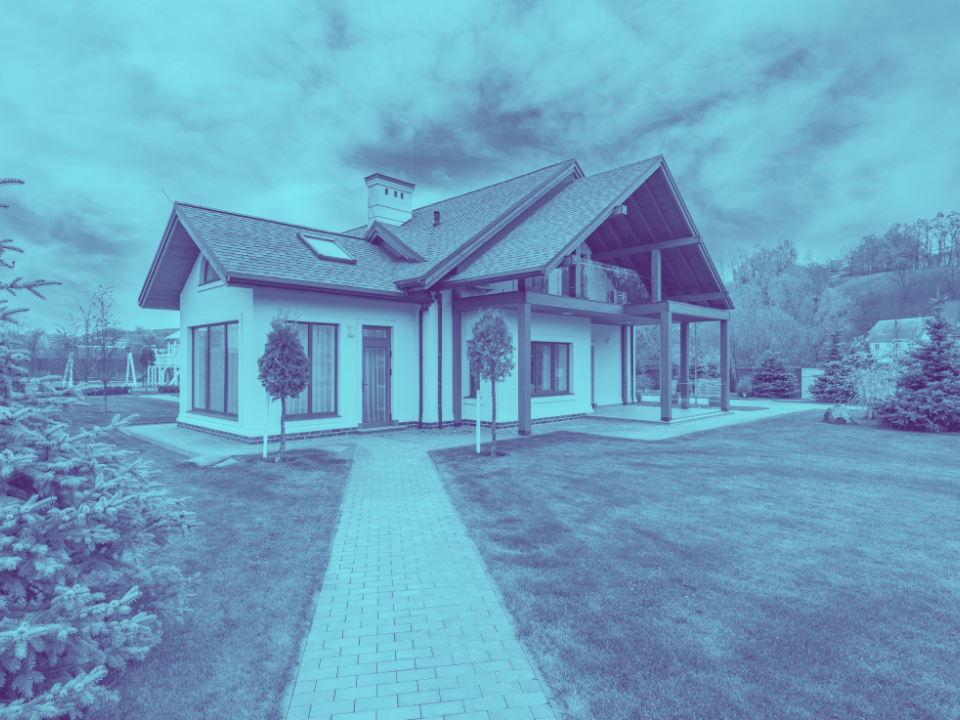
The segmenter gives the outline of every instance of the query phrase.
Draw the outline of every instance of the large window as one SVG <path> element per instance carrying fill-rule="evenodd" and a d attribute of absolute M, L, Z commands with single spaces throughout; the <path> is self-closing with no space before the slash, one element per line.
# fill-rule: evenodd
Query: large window
<path fill-rule="evenodd" d="M 192 328 L 193 365 L 192 369 L 193 389 L 192 409 L 237 417 L 238 406 L 239 324 L 234 322 Z"/>
<path fill-rule="evenodd" d="M 295 323 L 302 344 L 310 362 L 311 376 L 307 386 L 300 395 L 287 401 L 287 412 L 291 415 L 306 416 L 333 415 L 337 414 L 337 324 Z"/>
<path fill-rule="evenodd" d="M 539 396 L 565 394 L 569 394 L 569 343 L 532 342 L 532 396 Z"/>

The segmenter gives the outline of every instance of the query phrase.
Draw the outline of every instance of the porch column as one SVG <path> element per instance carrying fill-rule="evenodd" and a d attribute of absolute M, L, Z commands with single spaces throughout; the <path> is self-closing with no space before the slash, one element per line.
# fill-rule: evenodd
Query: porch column
<path fill-rule="evenodd" d="M 678 386 L 680 397 L 680 407 L 683 409 L 688 409 L 690 404 L 689 401 L 690 394 L 689 383 L 689 323 L 680 322 L 680 375 L 678 381 Z"/>
<path fill-rule="evenodd" d="M 630 369 L 629 352 L 629 328 L 625 325 L 621 327 L 621 348 L 622 392 L 622 403 L 625 405 L 629 403 L 629 373 Z"/>
<path fill-rule="evenodd" d="M 666 421 L 672 420 L 672 412 L 670 388 L 672 379 L 672 369 L 670 339 L 670 334 L 672 318 L 672 313 L 668 310 L 661 312 L 660 318 L 661 338 L 661 366 L 660 370 L 661 420 Z"/>
<path fill-rule="evenodd" d="M 661 274 L 661 252 L 659 249 L 651 251 L 651 302 L 660 302 L 662 293 Z"/>
<path fill-rule="evenodd" d="M 462 423 L 462 392 L 463 388 L 462 365 L 463 344 L 461 327 L 462 323 L 462 312 L 454 308 L 452 314 L 452 375 L 453 413 L 455 427 L 460 427 Z"/>
<path fill-rule="evenodd" d="M 630 364 L 629 397 L 631 403 L 636 403 L 636 384 L 635 331 L 635 326 L 630 324 L 629 328 Z"/>
<path fill-rule="evenodd" d="M 518 400 L 518 435 L 527 436 L 532 433 L 532 416 L 531 399 L 532 395 L 531 362 L 531 304 L 523 303 L 518 306 L 518 369 L 519 377 Z"/>
<path fill-rule="evenodd" d="M 721 386 L 721 411 L 726 412 L 730 411 L 730 392 L 729 341 L 728 320 L 720 320 L 720 364 Z"/>

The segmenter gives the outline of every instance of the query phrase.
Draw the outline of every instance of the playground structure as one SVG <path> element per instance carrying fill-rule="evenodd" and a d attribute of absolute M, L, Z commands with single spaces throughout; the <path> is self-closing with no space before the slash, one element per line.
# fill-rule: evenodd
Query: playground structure
<path fill-rule="evenodd" d="M 147 368 L 147 377 L 145 385 L 149 387 L 170 384 L 179 385 L 180 379 L 180 353 L 179 330 L 166 337 L 168 344 L 164 349 L 155 349 L 155 362 Z"/>

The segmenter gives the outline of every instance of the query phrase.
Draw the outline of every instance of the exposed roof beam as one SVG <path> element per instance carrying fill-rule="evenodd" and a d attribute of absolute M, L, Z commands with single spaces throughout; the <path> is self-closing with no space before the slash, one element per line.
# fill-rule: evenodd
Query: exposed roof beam
<path fill-rule="evenodd" d="M 702 292 L 703 288 L 701 284 L 696 276 L 693 272 L 687 260 L 683 254 L 681 249 L 678 248 L 678 254 L 684 266 L 688 272 L 690 276 L 693 281 L 698 293 Z"/>
<path fill-rule="evenodd" d="M 669 237 L 673 240 L 673 234 L 662 212 L 659 207 L 659 205 L 649 186 L 645 184 L 644 187 L 660 218 L 664 225 Z"/>
<path fill-rule="evenodd" d="M 665 300 L 669 300 L 688 303 L 704 301 L 719 300 L 725 299 L 729 296 L 727 292 L 707 292 L 705 293 L 701 293 L 685 295 L 674 295 L 663 299 Z"/>
<path fill-rule="evenodd" d="M 694 237 L 690 237 L 649 244 L 617 249 L 594 254 L 593 258 L 599 260 L 633 254 L 649 252 L 653 250 L 661 250 L 683 246 L 700 242 L 700 238 Z"/>

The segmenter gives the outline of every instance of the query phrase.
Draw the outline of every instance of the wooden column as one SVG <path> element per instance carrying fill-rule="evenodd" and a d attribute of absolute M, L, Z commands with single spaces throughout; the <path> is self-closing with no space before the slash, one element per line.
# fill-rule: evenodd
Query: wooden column
<path fill-rule="evenodd" d="M 621 358 L 622 392 L 622 404 L 629 404 L 629 374 L 630 370 L 629 349 L 629 326 L 621 326 Z"/>
<path fill-rule="evenodd" d="M 678 381 L 678 388 L 680 396 L 680 407 L 683 409 L 688 409 L 690 405 L 689 400 L 690 395 L 689 374 L 689 323 L 680 322 L 680 375 Z"/>
<path fill-rule="evenodd" d="M 730 388 L 729 341 L 728 320 L 720 320 L 720 364 L 721 386 L 721 411 L 726 412 L 730 411 Z"/>
<path fill-rule="evenodd" d="M 630 403 L 636 403 L 636 378 L 635 355 L 635 326 L 631 325 L 629 327 L 630 361 L 630 370 L 629 391 Z"/>
<path fill-rule="evenodd" d="M 453 308 L 452 317 L 452 374 L 453 408 L 454 426 L 459 428 L 462 424 L 462 398 L 463 388 L 462 365 L 463 346 L 462 335 L 462 312 Z"/>
<path fill-rule="evenodd" d="M 523 436 L 529 436 L 532 431 L 532 419 L 531 334 L 531 307 L 529 303 L 523 303 L 518 306 L 518 366 L 517 370 L 519 374 L 518 401 L 518 433 Z"/>
<path fill-rule="evenodd" d="M 652 302 L 660 302 L 662 298 L 661 267 L 661 251 L 657 249 L 651 252 L 651 288 Z"/>
<path fill-rule="evenodd" d="M 661 339 L 661 345 L 660 349 L 661 355 L 660 383 L 661 389 L 661 420 L 666 421 L 672 420 L 671 394 L 670 389 L 672 377 L 672 370 L 670 336 L 672 313 L 668 310 L 661 313 L 660 317 Z"/>

